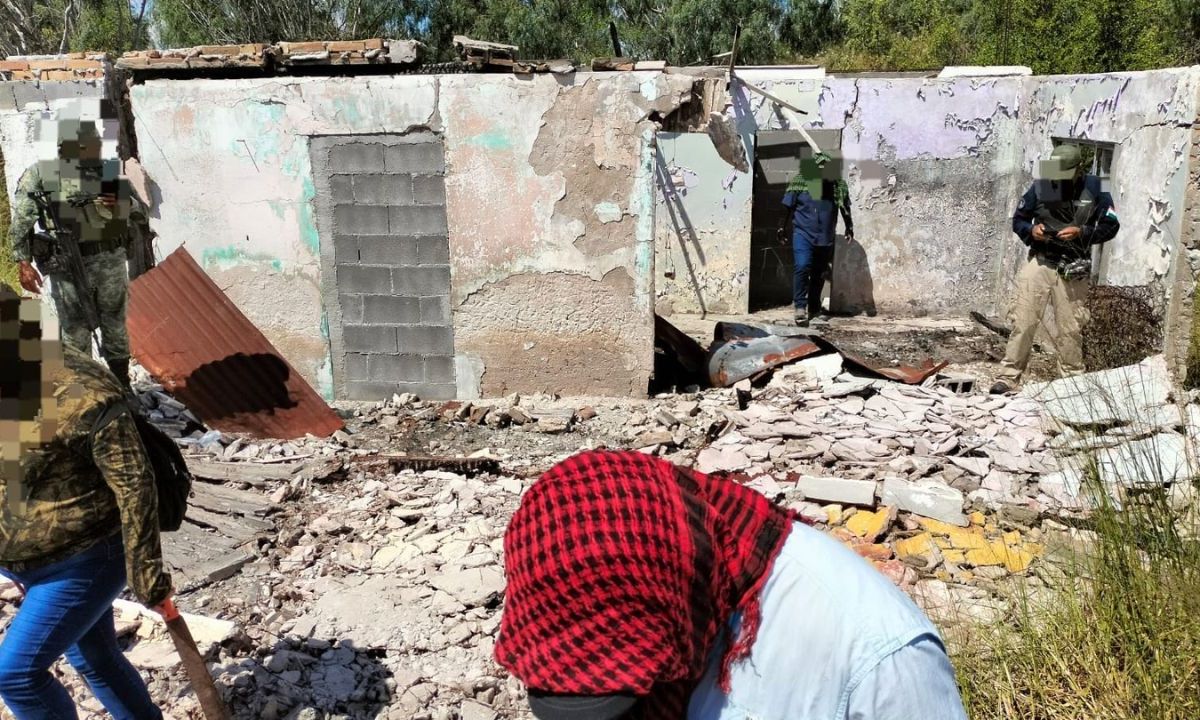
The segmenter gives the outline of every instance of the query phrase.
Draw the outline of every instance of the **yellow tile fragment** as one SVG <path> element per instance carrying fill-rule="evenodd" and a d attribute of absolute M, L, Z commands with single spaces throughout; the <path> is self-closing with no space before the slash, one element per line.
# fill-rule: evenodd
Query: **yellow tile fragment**
<path fill-rule="evenodd" d="M 943 550 L 943 557 L 947 563 L 960 564 L 965 562 L 966 556 L 965 551 L 956 549 Z"/>
<path fill-rule="evenodd" d="M 979 511 L 975 511 L 970 514 L 969 517 L 970 524 L 974 526 L 983 526 L 985 523 L 985 517 L 983 513 Z"/>
<path fill-rule="evenodd" d="M 1019 531 L 1014 530 L 1009 532 L 1004 533 L 1002 537 L 1004 542 L 1008 545 L 1013 546 L 1020 545 L 1023 540 Z"/>
<path fill-rule="evenodd" d="M 948 538 L 940 537 L 936 537 L 934 540 L 935 544 L 940 548 L 944 550 L 952 548 L 953 546 Z"/>
<path fill-rule="evenodd" d="M 873 541 L 884 533 L 890 524 L 890 508 L 884 506 L 875 512 L 859 511 L 847 520 L 846 527 L 849 531 L 860 537 Z"/>
<path fill-rule="evenodd" d="M 1006 547 L 1004 555 L 1004 566 L 1010 572 L 1015 573 L 1022 572 L 1028 568 L 1032 562 L 1034 558 L 1033 554 L 1023 549 L 1012 547 Z"/>
<path fill-rule="evenodd" d="M 918 517 L 917 521 L 923 529 L 936 535 L 947 535 L 953 532 L 962 530 L 961 528 L 944 522 L 929 518 Z"/>
<path fill-rule="evenodd" d="M 997 554 L 993 547 L 987 546 L 987 547 L 968 550 L 966 553 L 966 560 L 967 564 L 977 567 L 990 566 L 998 566 L 1003 565 L 1005 561 L 1003 556 L 1004 550 L 1001 550 L 1001 554 Z"/>
<path fill-rule="evenodd" d="M 955 529 L 957 531 L 949 535 L 949 540 L 954 548 L 967 550 L 976 549 L 984 549 L 989 546 L 989 542 L 980 529 L 976 528 L 970 528 L 968 529 Z"/>
<path fill-rule="evenodd" d="M 936 561 L 939 550 L 932 535 L 928 532 L 924 532 L 910 538 L 899 540 L 894 543 L 896 555 L 902 560 L 907 560 L 926 566 L 931 565 Z"/>
<path fill-rule="evenodd" d="M 837 525 L 841 523 L 844 515 L 843 506 L 834 504 L 832 505 L 828 505 L 823 508 L 826 514 L 828 524 L 833 525 Z"/>

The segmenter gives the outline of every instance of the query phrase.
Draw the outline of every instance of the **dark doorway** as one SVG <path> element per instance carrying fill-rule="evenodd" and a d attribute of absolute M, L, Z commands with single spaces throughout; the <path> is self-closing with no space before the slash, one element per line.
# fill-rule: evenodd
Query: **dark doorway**
<path fill-rule="evenodd" d="M 749 303 L 751 311 L 790 306 L 792 301 L 792 280 L 794 266 L 789 234 L 779 232 L 786 219 L 786 211 L 782 203 L 787 187 L 799 169 L 801 157 L 813 152 L 800 133 L 793 131 L 761 131 L 755 139 Z M 824 149 L 837 151 L 840 147 L 841 130 L 808 130 L 814 141 Z"/>

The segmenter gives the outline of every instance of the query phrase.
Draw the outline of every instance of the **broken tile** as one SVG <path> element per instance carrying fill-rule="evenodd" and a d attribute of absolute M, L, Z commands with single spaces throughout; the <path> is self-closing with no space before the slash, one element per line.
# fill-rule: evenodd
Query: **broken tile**
<path fill-rule="evenodd" d="M 875 502 L 876 485 L 875 481 L 854 480 L 832 477 L 802 476 L 797 482 L 797 486 L 807 499 L 830 503 L 837 503 L 864 506 L 874 506 Z"/>

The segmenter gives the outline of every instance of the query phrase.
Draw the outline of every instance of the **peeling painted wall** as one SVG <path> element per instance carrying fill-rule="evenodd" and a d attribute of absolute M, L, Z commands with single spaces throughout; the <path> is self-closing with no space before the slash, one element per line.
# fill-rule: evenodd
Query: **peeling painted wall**
<path fill-rule="evenodd" d="M 132 89 L 142 163 L 163 198 L 156 227 L 164 254 L 182 244 L 303 375 L 328 398 L 335 397 L 327 313 L 322 301 L 321 245 L 308 147 L 313 135 L 396 134 L 426 128 L 444 136 L 455 345 L 461 394 L 546 391 L 644 394 L 652 364 L 653 211 L 650 114 L 674 111 L 692 85 L 689 79 L 653 73 L 521 77 L 494 75 L 151 81 Z"/>
<path fill-rule="evenodd" d="M 1004 314 L 1012 301 L 1013 279 L 1027 252 L 1011 231 L 1011 216 L 1019 197 L 1031 181 L 1036 162 L 1050 153 L 1052 136 L 1121 143 L 1112 167 L 1114 193 L 1122 221 L 1122 233 L 1103 251 L 1100 282 L 1123 285 L 1156 284 L 1165 291 L 1179 237 L 1199 71 L 1186 69 L 1094 76 L 932 78 L 828 76 L 783 68 L 742 72 L 744 78 L 807 112 L 805 127 L 843 130 L 841 153 L 846 160 L 856 227 L 856 242 L 837 247 L 830 303 L 835 311 L 963 314 L 969 310 Z M 725 114 L 736 122 L 746 147 L 753 147 L 755 132 L 792 128 L 792 117 L 761 96 L 736 85 Z M 695 157 L 677 157 L 676 165 L 700 172 L 686 180 L 697 187 L 715 186 L 728 171 L 705 164 L 706 154 L 697 147 Z M 710 203 L 709 213 L 721 213 L 721 225 L 738 229 L 751 225 L 749 206 Z M 748 232 L 722 234 L 721 257 L 735 257 L 750 242 Z M 686 296 L 686 278 L 666 277 L 659 295 Z M 735 273 L 707 281 L 709 286 L 740 281 Z"/>
<path fill-rule="evenodd" d="M 659 314 L 686 313 L 734 314 L 747 312 L 749 303 L 751 214 L 753 174 L 738 170 L 721 158 L 707 133 L 659 133 L 655 160 L 656 196 L 656 307 Z"/>

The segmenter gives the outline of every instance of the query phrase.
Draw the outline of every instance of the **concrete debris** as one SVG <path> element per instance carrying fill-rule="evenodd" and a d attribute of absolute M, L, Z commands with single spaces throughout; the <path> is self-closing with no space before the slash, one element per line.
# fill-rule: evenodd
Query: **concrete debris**
<path fill-rule="evenodd" d="M 1126 425 L 1157 417 L 1156 411 L 1168 403 L 1171 391 L 1171 382 L 1164 355 L 1155 355 L 1135 365 L 1070 377 L 1047 383 L 1028 384 L 1021 394 L 1042 404 L 1052 418 L 1070 426 L 1097 427 Z"/>
<path fill-rule="evenodd" d="M 842 542 L 917 599 L 942 626 L 999 618 L 1006 609 L 995 588 L 1012 575 L 1034 580 L 1052 559 L 1048 546 L 1078 541 L 1079 532 L 1054 520 L 1078 518 L 1087 510 L 1076 462 L 1095 454 L 1104 480 L 1119 485 L 1148 480 L 1165 483 L 1183 476 L 1188 439 L 1200 439 L 1200 409 L 1188 407 L 1188 437 L 1160 424 L 1136 436 L 1109 435 L 1110 425 L 1058 428 L 1032 398 L 962 394 L 932 382 L 918 386 L 848 375 L 832 353 L 779 369 L 769 384 L 662 394 L 647 400 L 510 396 L 483 401 L 444 403 L 399 394 L 387 402 L 338 408 L 348 427 L 336 437 L 265 440 L 188 425 L 179 441 L 203 480 L 195 504 L 196 533 L 166 535 L 169 553 L 194 552 L 196 542 L 220 542 L 240 559 L 239 570 L 179 595 L 185 611 L 237 720 L 256 718 L 486 720 L 529 717 L 521 686 L 505 676 L 492 657 L 503 605 L 504 529 L 533 481 L 554 463 L 588 448 L 635 448 L 705 472 L 726 472 Z M 155 697 L 180 718 L 195 710 L 171 645 L 153 618 L 119 604 L 118 624 Z M 137 388 L 162 410 L 161 423 L 187 411 L 137 375 Z M 0 624 L 14 615 L 20 591 L 0 586 Z M 76 675 L 62 675 L 81 705 L 89 695 Z M 1071 456 L 1099 438 L 1107 445 Z"/>
<path fill-rule="evenodd" d="M 964 502 L 963 493 L 941 482 L 930 480 L 922 480 L 912 483 L 896 478 L 889 478 L 884 480 L 881 493 L 882 502 L 919 515 L 940 520 L 953 525 L 967 526 L 967 519 L 962 510 Z"/>
<path fill-rule="evenodd" d="M 866 506 L 874 506 L 876 491 L 876 482 L 869 480 L 854 480 L 831 477 L 804 476 L 797 480 L 797 487 L 805 498 L 822 502 Z"/>

